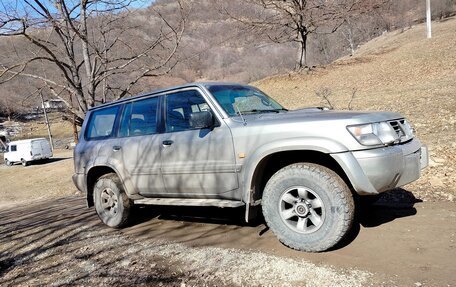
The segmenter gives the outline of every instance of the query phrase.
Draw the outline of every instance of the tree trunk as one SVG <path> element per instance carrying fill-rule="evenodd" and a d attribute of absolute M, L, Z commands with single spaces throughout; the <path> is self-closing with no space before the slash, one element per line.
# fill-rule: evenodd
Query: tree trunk
<path fill-rule="evenodd" d="M 72 129 L 73 127 L 73 138 L 76 145 L 78 142 L 78 133 L 76 123 L 76 115 L 73 114 Z"/>
<path fill-rule="evenodd" d="M 87 86 L 87 92 L 88 96 L 86 100 L 89 108 L 95 106 L 95 96 L 93 76 L 93 70 L 95 68 L 92 63 L 90 56 L 88 41 L 87 20 L 87 16 L 86 12 L 87 6 L 87 0 L 81 0 L 80 20 L 81 24 L 81 33 L 82 51 L 87 80 L 88 81 Z"/>
<path fill-rule="evenodd" d="M 306 67 L 307 67 L 307 45 L 306 47 L 307 41 L 307 33 L 303 32 L 299 34 L 299 48 L 297 56 L 297 61 L 295 69 L 298 70 L 300 70 Z"/>

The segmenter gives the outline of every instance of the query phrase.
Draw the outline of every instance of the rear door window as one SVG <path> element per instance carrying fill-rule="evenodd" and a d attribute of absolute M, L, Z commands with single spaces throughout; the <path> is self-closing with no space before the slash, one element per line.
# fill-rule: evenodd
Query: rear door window
<path fill-rule="evenodd" d="M 116 116 L 120 106 L 115 106 L 108 108 L 94 111 L 91 116 L 88 125 L 86 136 L 87 140 L 94 139 L 103 138 L 107 138 L 111 136 L 113 132 Z"/>
<path fill-rule="evenodd" d="M 146 99 L 133 102 L 126 104 L 123 112 L 119 134 L 120 137 L 148 135 L 157 133 L 158 97 L 154 97 Z"/>

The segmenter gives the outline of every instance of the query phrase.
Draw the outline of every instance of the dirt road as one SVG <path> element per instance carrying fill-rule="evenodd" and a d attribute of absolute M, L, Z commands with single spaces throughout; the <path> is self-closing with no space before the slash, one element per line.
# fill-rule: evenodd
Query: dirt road
<path fill-rule="evenodd" d="M 93 209 L 86 209 L 84 197 L 74 195 L 75 189 L 71 182 L 72 162 L 70 151 L 57 151 L 55 159 L 48 163 L 28 166 L 0 167 L 0 286 L 69 285 L 101 286 L 114 285 L 185 286 L 429 286 L 453 286 L 456 281 L 456 204 L 452 202 L 419 202 L 410 192 L 404 191 L 382 198 L 383 206 L 364 207 L 349 239 L 332 251 L 316 254 L 297 252 L 283 246 L 261 221 L 247 226 L 241 222 L 242 209 L 147 207 L 136 209 L 136 221 L 123 230 L 113 230 L 101 224 Z"/>
<path fill-rule="evenodd" d="M 326 253 L 310 254 L 293 251 L 280 244 L 272 233 L 260 222 L 253 226 L 244 226 L 237 220 L 240 210 L 208 208 L 144 208 L 137 210 L 137 219 L 132 226 L 122 230 L 112 230 L 101 224 L 93 210 L 85 208 L 85 203 L 82 197 L 66 197 L 3 209 L 0 213 L 0 285 L 119 285 L 135 284 L 157 286 L 362 286 L 371 285 L 398 286 L 450 286 L 456 282 L 456 268 L 454 264 L 456 256 L 456 206 L 452 203 L 417 203 L 413 206 L 393 207 L 374 207 L 363 212 L 364 219 L 353 234 L 351 240 L 337 249 Z"/>

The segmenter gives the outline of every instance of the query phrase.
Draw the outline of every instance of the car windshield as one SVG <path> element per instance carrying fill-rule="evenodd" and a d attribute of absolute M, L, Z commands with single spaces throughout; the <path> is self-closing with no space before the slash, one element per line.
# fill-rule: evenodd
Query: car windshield
<path fill-rule="evenodd" d="M 254 87 L 237 85 L 213 85 L 208 87 L 208 89 L 229 116 L 235 116 L 241 114 L 275 112 L 286 111 L 286 109 L 262 92 Z"/>

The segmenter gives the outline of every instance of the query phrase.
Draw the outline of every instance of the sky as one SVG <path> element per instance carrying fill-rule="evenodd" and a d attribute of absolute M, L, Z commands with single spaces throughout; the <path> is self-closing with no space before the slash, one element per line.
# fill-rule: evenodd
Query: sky
<path fill-rule="evenodd" d="M 30 5 L 36 6 L 35 0 L 0 0 L 0 13 L 4 13 L 12 9 L 17 10 L 21 14 L 26 11 L 30 9 Z M 149 7 L 155 0 L 112 0 L 114 2 L 119 2 L 123 1 L 126 2 L 131 1 L 129 8 L 137 9 Z M 42 3 L 51 11 L 54 9 L 52 3 L 56 0 L 38 0 Z M 67 6 L 72 6 L 80 0 L 65 0 L 65 2 L 70 4 Z"/>

